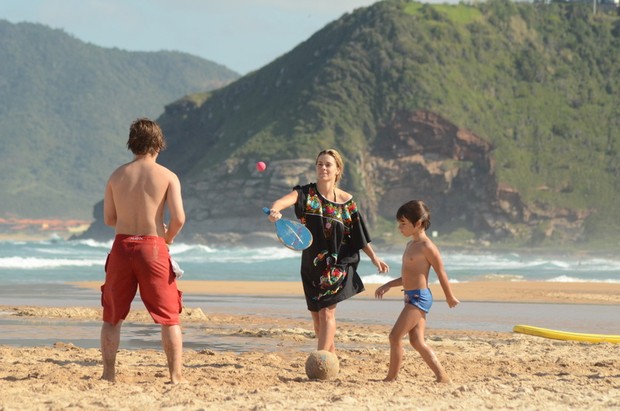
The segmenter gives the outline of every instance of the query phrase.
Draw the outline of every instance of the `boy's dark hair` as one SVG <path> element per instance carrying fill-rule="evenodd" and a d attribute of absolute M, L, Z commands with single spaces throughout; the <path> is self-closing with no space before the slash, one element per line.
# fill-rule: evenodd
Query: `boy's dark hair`
<path fill-rule="evenodd" d="M 401 206 L 398 210 L 396 214 L 396 219 L 400 221 L 403 217 L 415 225 L 418 221 L 422 221 L 422 225 L 426 231 L 430 227 L 431 223 L 430 219 L 431 217 L 430 211 L 424 202 L 420 200 L 411 200 Z"/>
<path fill-rule="evenodd" d="M 157 123 L 147 118 L 139 118 L 132 123 L 130 127 L 129 138 L 127 142 L 128 149 L 132 151 L 133 154 L 138 155 L 150 154 L 153 155 L 162 151 L 166 148 L 166 144 L 162 130 Z"/>

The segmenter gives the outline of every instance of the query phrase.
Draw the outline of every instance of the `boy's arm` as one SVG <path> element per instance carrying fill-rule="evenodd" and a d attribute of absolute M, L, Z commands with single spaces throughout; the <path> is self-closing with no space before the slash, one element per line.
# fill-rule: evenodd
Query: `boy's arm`
<path fill-rule="evenodd" d="M 450 308 L 454 307 L 460 302 L 454 295 L 451 289 L 447 274 L 445 270 L 441 256 L 438 249 L 434 244 L 430 243 L 423 248 L 425 256 L 433 268 L 437 275 L 448 304 Z"/>
<path fill-rule="evenodd" d="M 375 297 L 379 299 L 381 299 L 383 296 L 390 288 L 398 286 L 402 286 L 402 277 L 398 278 L 390 281 L 379 287 L 375 292 Z"/>

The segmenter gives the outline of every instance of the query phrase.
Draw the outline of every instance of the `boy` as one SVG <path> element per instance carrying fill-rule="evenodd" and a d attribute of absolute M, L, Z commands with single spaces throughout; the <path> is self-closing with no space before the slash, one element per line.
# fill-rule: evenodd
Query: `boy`
<path fill-rule="evenodd" d="M 403 337 L 408 333 L 410 343 L 420 354 L 427 364 L 435 374 L 437 382 L 446 382 L 450 381 L 431 348 L 425 342 L 426 313 L 430 310 L 433 300 L 428 284 L 429 271 L 432 266 L 437 275 L 449 306 L 454 307 L 460 302 L 452 293 L 439 251 L 435 244 L 426 236 L 426 231 L 430 226 L 430 213 L 428 208 L 422 201 L 413 200 L 406 203 L 399 208 L 396 215 L 400 232 L 407 237 L 412 237 L 412 241 L 407 244 L 402 260 L 401 277 L 388 282 L 377 289 L 374 296 L 380 299 L 392 287 L 403 286 L 405 295 L 405 306 L 402 311 L 389 335 L 390 345 L 390 362 L 388 374 L 384 381 L 395 381 L 403 361 L 404 351 L 402 344 Z"/>

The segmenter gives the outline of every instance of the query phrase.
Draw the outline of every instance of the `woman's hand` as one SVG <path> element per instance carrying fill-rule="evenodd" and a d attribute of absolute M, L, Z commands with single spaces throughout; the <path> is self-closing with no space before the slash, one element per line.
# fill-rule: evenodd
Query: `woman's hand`
<path fill-rule="evenodd" d="M 379 273 L 384 273 L 389 271 L 389 266 L 381 259 L 376 255 L 373 249 L 370 244 L 371 243 L 367 243 L 362 249 L 370 259 L 373 264 L 377 267 Z"/>
<path fill-rule="evenodd" d="M 379 273 L 385 273 L 389 271 L 389 267 L 387 263 L 386 263 L 381 259 L 377 257 L 376 258 L 372 260 L 372 262 L 377 268 Z"/>
<path fill-rule="evenodd" d="M 271 208 L 269 215 L 268 214 L 268 218 L 271 222 L 275 222 L 278 220 L 282 218 L 282 214 L 279 212 L 272 209 Z"/>

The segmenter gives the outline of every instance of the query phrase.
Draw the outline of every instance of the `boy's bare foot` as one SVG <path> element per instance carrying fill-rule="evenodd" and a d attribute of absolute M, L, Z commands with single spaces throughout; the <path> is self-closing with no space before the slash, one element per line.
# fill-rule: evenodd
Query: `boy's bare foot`
<path fill-rule="evenodd" d="M 382 380 L 385 382 L 389 382 L 396 381 L 397 377 L 389 377 L 389 376 Z"/>
<path fill-rule="evenodd" d="M 190 383 L 189 382 L 188 380 L 181 376 L 182 377 L 176 377 L 171 379 L 170 383 L 173 385 L 186 384 Z"/>

